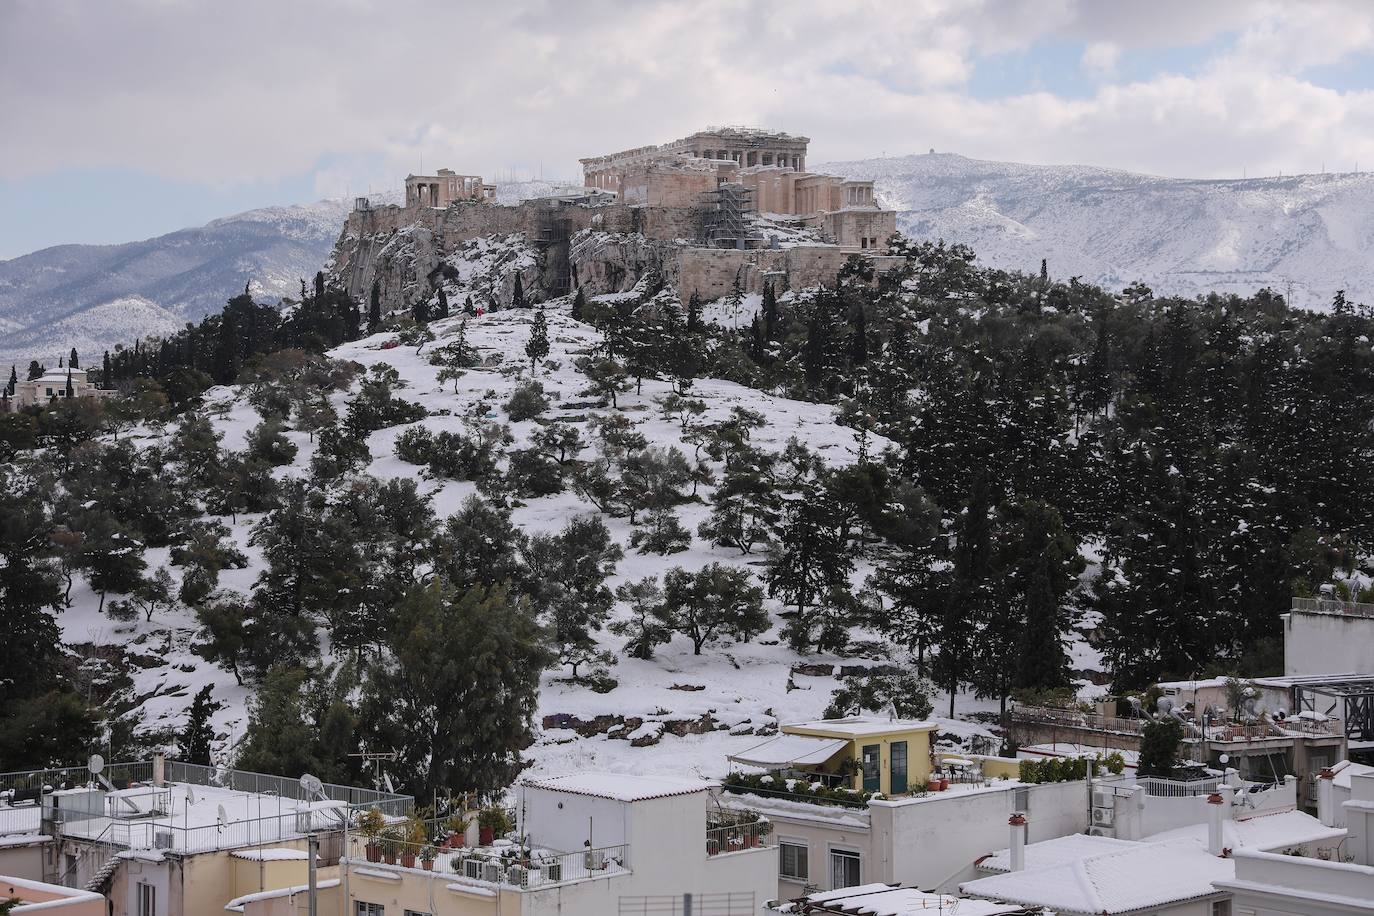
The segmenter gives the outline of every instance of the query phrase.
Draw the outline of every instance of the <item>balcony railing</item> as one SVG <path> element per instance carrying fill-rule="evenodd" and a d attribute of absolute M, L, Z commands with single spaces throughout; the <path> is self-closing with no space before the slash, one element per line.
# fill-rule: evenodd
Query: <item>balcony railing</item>
<path fill-rule="evenodd" d="M 1350 602 L 1324 598 L 1293 598 L 1291 608 L 1295 611 L 1301 611 L 1313 613 L 1325 613 L 1374 618 L 1374 603 Z"/>
<path fill-rule="evenodd" d="M 1012 720 L 1043 725 L 1136 735 L 1142 734 L 1148 720 L 1103 716 L 1070 708 L 1018 705 L 1011 710 Z"/>
<path fill-rule="evenodd" d="M 417 844 L 383 838 L 371 839 L 350 833 L 348 846 L 350 867 L 381 867 L 419 870 L 446 880 L 483 886 L 493 885 L 530 891 L 588 879 L 609 877 L 630 872 L 629 845 L 601 847 L 568 853 L 535 847 L 523 848 L 513 845 L 474 848 L 466 847 L 449 848 L 430 844 Z"/>
<path fill-rule="evenodd" d="M 732 853 L 771 845 L 772 824 L 766 821 L 751 821 L 723 825 L 706 829 L 706 853 L 712 856 Z"/>

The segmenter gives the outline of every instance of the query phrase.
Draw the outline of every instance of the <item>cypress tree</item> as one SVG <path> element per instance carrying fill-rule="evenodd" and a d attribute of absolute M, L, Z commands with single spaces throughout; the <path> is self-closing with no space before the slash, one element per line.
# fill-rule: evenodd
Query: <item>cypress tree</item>
<path fill-rule="evenodd" d="M 40 377 L 44 374 L 45 368 L 36 360 L 32 360 L 28 369 L 27 380 L 31 381 Z"/>
<path fill-rule="evenodd" d="M 375 280 L 371 287 L 368 317 L 368 330 L 369 334 L 376 333 L 381 324 L 380 291 L 379 281 Z"/>
<path fill-rule="evenodd" d="M 773 284 L 770 280 L 765 284 L 762 296 L 762 307 L 764 322 L 764 335 L 766 339 L 771 341 L 775 338 L 778 315 L 776 297 Z"/>
<path fill-rule="evenodd" d="M 699 295 L 694 291 L 689 298 L 686 319 L 686 328 L 689 333 L 695 333 L 700 329 L 701 317 L 701 303 Z"/>
<path fill-rule="evenodd" d="M 450 313 L 448 299 L 445 291 L 442 285 L 438 287 L 438 311 L 437 318 L 444 319 L 448 318 Z"/>
<path fill-rule="evenodd" d="M 571 317 L 577 321 L 582 321 L 586 302 L 584 294 L 580 286 L 577 290 L 572 303 L 571 312 Z"/>
<path fill-rule="evenodd" d="M 763 325 L 758 314 L 754 314 L 751 324 L 750 355 L 756 362 L 762 362 L 766 353 L 766 341 L 764 336 Z"/>
<path fill-rule="evenodd" d="M 546 316 L 543 307 L 537 310 L 525 350 L 531 361 L 532 372 L 537 371 L 537 364 L 549 354 L 549 347 Z"/>
<path fill-rule="evenodd" d="M 72 347 L 68 359 L 68 366 L 74 369 L 79 368 L 78 353 L 75 347 Z"/>
<path fill-rule="evenodd" d="M 521 274 L 517 272 L 515 276 L 515 280 L 511 306 L 513 308 L 525 308 L 527 305 L 523 289 L 523 284 Z"/>
<path fill-rule="evenodd" d="M 12 364 L 11 375 L 6 390 L 8 394 L 13 395 L 16 389 L 18 379 L 16 366 Z M 107 356 L 107 365 L 108 363 L 108 354 Z"/>
<path fill-rule="evenodd" d="M 314 280 L 314 300 L 317 307 L 324 301 L 325 284 L 323 271 L 317 271 Z M 245 294 L 247 294 L 247 288 L 245 288 Z"/>
<path fill-rule="evenodd" d="M 69 367 L 65 387 L 65 396 L 68 400 L 74 397 L 74 391 L 72 381 L 71 369 Z"/>
<path fill-rule="evenodd" d="M 861 366 L 867 362 L 868 354 L 868 346 L 866 336 L 866 316 L 864 307 L 860 303 L 854 322 L 854 330 L 852 339 L 851 364 L 855 366 Z"/>
<path fill-rule="evenodd" d="M 475 315 L 475 310 L 472 298 L 470 294 L 465 298 L 464 309 L 464 314 L 470 316 Z"/>
<path fill-rule="evenodd" d="M 211 715 L 220 708 L 221 704 L 210 699 L 212 687 L 207 684 L 196 694 L 188 711 L 188 719 L 186 728 L 178 734 L 178 746 L 181 758 L 187 762 L 204 766 L 212 766 L 211 751 L 215 735 L 210 722 Z"/>
<path fill-rule="evenodd" d="M 416 302 L 412 308 L 412 314 L 416 323 L 422 325 L 427 324 L 430 319 L 429 308 L 426 300 L 422 299 Z"/>
<path fill-rule="evenodd" d="M 111 385 L 112 377 L 110 356 L 107 349 L 103 355 L 103 367 L 101 381 L 101 386 L 108 389 Z M 191 356 L 188 352 L 188 365 L 194 366 Z M 188 333 L 188 340 L 191 338 Z"/>

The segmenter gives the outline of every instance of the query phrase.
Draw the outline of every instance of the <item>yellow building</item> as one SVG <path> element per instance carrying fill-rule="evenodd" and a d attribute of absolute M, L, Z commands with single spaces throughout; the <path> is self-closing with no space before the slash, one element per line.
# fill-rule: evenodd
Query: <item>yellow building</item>
<path fill-rule="evenodd" d="M 813 777 L 828 784 L 891 796 L 900 796 L 925 785 L 931 774 L 931 733 L 937 728 L 934 722 L 862 716 L 783 725 L 779 735 L 727 759 L 735 763 L 793 775 Z"/>

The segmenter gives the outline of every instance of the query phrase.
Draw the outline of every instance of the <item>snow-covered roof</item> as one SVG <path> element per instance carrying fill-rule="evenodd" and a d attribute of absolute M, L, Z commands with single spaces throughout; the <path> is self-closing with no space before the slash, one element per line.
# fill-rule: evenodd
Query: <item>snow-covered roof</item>
<path fill-rule="evenodd" d="M 308 884 L 292 886 L 248 894 L 231 900 L 224 906 L 226 910 L 242 912 L 247 903 L 267 900 L 290 896 L 296 894 L 307 892 L 309 888 Z M 340 879 L 336 878 L 317 880 L 316 885 L 317 889 L 324 889 L 336 887 L 340 884 Z"/>
<path fill-rule="evenodd" d="M 728 760 L 745 765 L 769 768 L 793 766 L 810 766 L 822 764 L 847 747 L 849 743 L 847 739 L 786 734 L 777 736 L 737 754 L 729 755 Z"/>
<path fill-rule="evenodd" d="M 236 858 L 252 861 L 305 861 L 308 857 L 308 853 L 303 850 L 285 847 L 267 847 L 265 848 L 249 848 L 234 850 L 230 855 Z"/>
<path fill-rule="evenodd" d="M 1024 912 L 1022 906 L 924 892 L 918 889 L 875 883 L 815 893 L 804 898 L 810 904 L 824 904 L 828 907 L 864 916 L 910 916 L 915 913 L 938 912 L 956 913 L 960 916 L 999 916 Z"/>
<path fill-rule="evenodd" d="M 1029 869 L 1047 868 L 1081 860 L 1088 857 L 1138 847 L 1136 842 L 1109 837 L 1080 834 L 1072 834 L 1030 844 L 1025 847 L 1025 867 Z M 978 862 L 978 867 L 989 871 L 1010 872 L 1010 849 L 1002 849 Z"/>
<path fill-rule="evenodd" d="M 1346 789 L 1352 788 L 1352 776 L 1374 774 L 1374 766 L 1357 763 L 1347 760 L 1336 763 L 1332 768 L 1334 775 L 1334 785 Z"/>
<path fill-rule="evenodd" d="M 965 882 L 959 886 L 962 893 L 1075 913 L 1120 914 L 1218 894 L 1212 882 L 1235 877 L 1234 860 L 1211 855 L 1189 841 L 1169 843 L 1131 843 L 1129 847 L 1044 868 L 1029 868 Z M 1027 856 L 1035 844 L 1027 846 Z"/>
<path fill-rule="evenodd" d="M 1312 842 L 1341 839 L 1348 834 L 1345 829 L 1325 825 L 1318 819 L 1302 812 L 1289 810 L 1240 820 L 1223 820 L 1223 846 L 1232 849 L 1246 849 L 1264 851 L 1276 851 Z M 1146 842 L 1191 841 L 1205 849 L 1208 841 L 1208 827 L 1204 822 L 1164 831 L 1142 838 Z"/>
<path fill-rule="evenodd" d="M 665 778 L 624 774 L 588 772 L 525 780 L 522 784 L 527 787 L 550 790 L 628 802 L 633 802 L 706 791 L 718 784 L 708 781 Z"/>
<path fill-rule="evenodd" d="M 937 723 L 926 720 L 914 720 L 855 715 L 841 718 L 784 724 L 782 730 L 795 729 L 808 729 L 852 736 L 860 736 L 937 729 Z"/>

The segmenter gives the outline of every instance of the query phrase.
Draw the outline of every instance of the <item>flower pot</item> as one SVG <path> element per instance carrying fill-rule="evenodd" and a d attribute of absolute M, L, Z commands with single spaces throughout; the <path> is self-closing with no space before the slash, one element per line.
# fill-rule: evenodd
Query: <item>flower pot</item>
<path fill-rule="evenodd" d="M 412 852 L 408 852 L 400 854 L 400 861 L 403 867 L 410 868 L 415 868 L 416 854 Z"/>
<path fill-rule="evenodd" d="M 368 842 L 365 846 L 365 853 L 367 861 L 373 863 L 380 862 L 382 854 L 381 848 L 379 844 L 372 842 Z"/>
<path fill-rule="evenodd" d="M 707 849 L 708 855 L 716 855 L 719 851 L 719 842 L 713 838 L 707 840 Z"/>
<path fill-rule="evenodd" d="M 949 786 L 949 780 L 945 777 L 941 777 L 939 781 L 939 790 L 942 791 L 947 790 Z"/>
<path fill-rule="evenodd" d="M 746 848 L 757 848 L 759 844 L 759 837 L 754 834 L 749 834 L 745 836 L 745 842 Z"/>
<path fill-rule="evenodd" d="M 494 840 L 494 832 L 491 827 L 483 826 L 479 828 L 479 844 L 483 846 L 490 846 Z"/>
<path fill-rule="evenodd" d="M 451 848 L 460 848 L 464 846 L 466 841 L 466 838 L 464 834 L 460 832 L 450 832 L 448 839 L 448 843 Z"/>
<path fill-rule="evenodd" d="M 940 791 L 940 780 L 936 777 L 931 777 L 928 781 L 927 786 L 928 790 L 933 792 L 936 791 Z"/>
<path fill-rule="evenodd" d="M 433 870 L 433 860 L 424 859 L 426 860 L 421 860 L 422 866 L 424 870 L 429 871 Z"/>
<path fill-rule="evenodd" d="M 385 863 L 393 865 L 397 863 L 397 853 L 392 851 L 383 851 L 383 859 Z"/>

